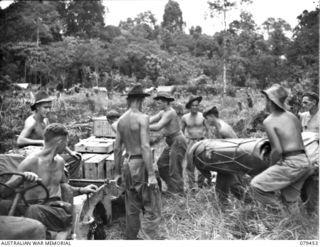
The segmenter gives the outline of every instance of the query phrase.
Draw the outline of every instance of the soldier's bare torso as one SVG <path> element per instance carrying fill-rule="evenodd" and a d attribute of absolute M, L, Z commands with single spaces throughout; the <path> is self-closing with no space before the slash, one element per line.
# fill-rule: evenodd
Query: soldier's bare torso
<path fill-rule="evenodd" d="M 164 136 L 168 136 L 173 135 L 180 132 L 179 118 L 175 110 L 171 108 L 169 110 L 165 111 L 163 111 L 162 115 L 167 115 L 170 119 L 170 121 L 166 124 L 162 130 L 164 135 Z"/>
<path fill-rule="evenodd" d="M 49 192 L 49 197 L 61 197 L 61 191 L 60 184 L 64 178 L 64 162 L 62 158 L 57 154 L 53 159 L 51 155 L 46 155 L 43 151 L 39 151 L 29 156 L 25 159 L 21 165 L 24 170 L 31 171 L 35 173 L 40 177 L 43 184 L 45 185 Z M 26 196 L 27 199 L 41 199 L 45 198 L 44 190 L 41 187 L 37 187 L 32 190 L 30 190 Z"/>
<path fill-rule="evenodd" d="M 301 135 L 301 125 L 298 119 L 291 113 L 286 111 L 286 112 L 280 114 L 276 113 L 272 113 L 268 118 L 264 120 L 264 125 L 269 129 L 270 129 L 269 133 L 276 133 L 277 137 L 269 136 L 271 142 L 279 141 L 283 152 L 287 152 L 299 150 L 304 150 L 304 147 Z"/>
<path fill-rule="evenodd" d="M 127 154 L 134 155 L 138 154 L 142 154 L 141 146 L 140 129 L 140 122 L 142 118 L 147 118 L 147 115 L 144 114 L 140 112 L 129 109 L 127 112 L 125 112 L 119 120 L 118 125 L 118 131 L 120 132 L 121 138 L 123 141 Z"/>
<path fill-rule="evenodd" d="M 205 129 L 204 122 L 205 120 L 202 114 L 202 113 L 199 112 L 195 114 L 188 113 L 186 114 L 182 117 L 182 121 L 184 122 L 186 131 L 185 132 L 187 138 L 195 139 L 199 138 L 203 138 L 205 133 Z"/>
<path fill-rule="evenodd" d="M 36 118 L 35 120 L 34 115 L 32 115 L 28 117 L 27 121 L 32 121 L 33 123 L 32 125 L 33 127 L 28 138 L 36 140 L 41 139 L 43 139 L 44 130 L 45 128 L 48 124 L 48 119 L 43 119 L 43 122 L 36 121 Z"/>

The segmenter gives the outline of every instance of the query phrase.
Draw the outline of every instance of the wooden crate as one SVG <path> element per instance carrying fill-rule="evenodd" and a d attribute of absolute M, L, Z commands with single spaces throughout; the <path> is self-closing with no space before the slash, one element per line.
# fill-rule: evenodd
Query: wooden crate
<path fill-rule="evenodd" d="M 84 165 L 85 161 L 89 160 L 91 158 L 97 154 L 93 153 L 82 153 L 84 154 L 80 154 L 82 155 L 81 164 L 81 169 L 80 167 L 81 173 L 81 177 L 84 178 Z"/>
<path fill-rule="evenodd" d="M 104 153 L 102 154 L 110 153 L 113 151 L 114 145 L 114 141 L 116 140 L 109 138 L 103 138 L 89 137 L 89 138 L 81 140 L 79 143 L 75 144 L 75 151 L 82 153 Z"/>
<path fill-rule="evenodd" d="M 115 178 L 115 166 L 114 157 L 114 153 L 113 153 L 109 155 L 106 160 L 106 178 L 113 179 Z"/>
<path fill-rule="evenodd" d="M 95 154 L 95 155 L 88 159 L 84 161 L 83 174 L 84 172 L 84 178 L 89 179 L 105 179 L 106 177 L 106 160 L 109 155 L 107 154 Z"/>
<path fill-rule="evenodd" d="M 116 133 L 113 131 L 111 126 L 106 117 L 95 117 L 97 118 L 93 118 L 93 135 L 97 137 L 116 137 Z"/>

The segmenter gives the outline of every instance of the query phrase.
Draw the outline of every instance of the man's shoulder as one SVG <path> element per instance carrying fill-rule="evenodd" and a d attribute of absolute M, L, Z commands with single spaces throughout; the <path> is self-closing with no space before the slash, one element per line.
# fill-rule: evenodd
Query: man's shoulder
<path fill-rule="evenodd" d="M 177 116 L 177 112 L 176 111 L 172 106 L 170 110 L 165 112 L 167 114 L 173 116 Z"/>
<path fill-rule="evenodd" d="M 34 152 L 36 153 L 32 153 L 27 156 L 21 163 L 18 168 L 19 168 L 23 170 L 28 167 L 30 167 L 38 164 L 39 158 L 39 152 Z"/>
<path fill-rule="evenodd" d="M 31 125 L 35 125 L 37 122 L 35 118 L 34 119 L 34 115 L 31 115 L 27 117 L 25 121 L 25 123 Z"/>
<path fill-rule="evenodd" d="M 56 154 L 55 159 L 58 164 L 60 164 L 64 165 L 65 161 L 61 155 L 57 155 Z"/>
<path fill-rule="evenodd" d="M 274 125 L 285 126 L 285 123 L 288 123 L 288 121 L 297 122 L 299 122 L 298 118 L 292 113 L 288 111 L 283 111 L 282 113 L 278 115 L 274 114 L 271 114 L 267 116 L 263 122 L 263 124 Z"/>
<path fill-rule="evenodd" d="M 222 127 L 231 127 L 227 122 L 221 119 L 219 119 L 219 122 Z"/>
<path fill-rule="evenodd" d="M 139 115 L 138 115 L 141 120 L 145 122 L 145 121 L 149 122 L 149 116 L 147 114 L 143 113 L 139 113 Z"/>
<path fill-rule="evenodd" d="M 182 116 L 182 119 L 186 119 L 185 120 L 189 118 L 190 118 L 191 113 L 190 112 L 185 114 Z"/>

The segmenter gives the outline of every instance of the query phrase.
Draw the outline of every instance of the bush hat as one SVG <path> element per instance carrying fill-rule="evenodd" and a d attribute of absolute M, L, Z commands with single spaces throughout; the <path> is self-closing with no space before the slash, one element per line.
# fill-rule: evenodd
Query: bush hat
<path fill-rule="evenodd" d="M 208 116 L 206 115 L 213 114 L 218 114 L 218 110 L 216 106 L 214 106 L 207 108 L 203 113 L 203 117 L 205 118 Z"/>
<path fill-rule="evenodd" d="M 136 86 L 135 84 L 129 92 L 128 91 L 127 97 L 146 97 L 151 95 L 149 94 L 144 92 L 144 91 L 141 84 L 136 84 Z"/>
<path fill-rule="evenodd" d="M 198 101 L 200 103 L 202 100 L 202 96 L 197 96 L 191 95 L 188 102 L 186 103 L 185 107 L 188 109 L 190 109 L 191 105 L 194 101 Z"/>
<path fill-rule="evenodd" d="M 284 110 L 286 110 L 285 103 L 286 98 L 288 97 L 288 93 L 286 89 L 280 85 L 278 84 L 273 84 L 269 89 L 263 90 L 260 92 L 267 96 L 268 99 L 270 100 L 279 107 Z"/>
<path fill-rule="evenodd" d="M 33 112 L 36 108 L 36 105 L 42 103 L 48 102 L 52 102 L 54 99 L 53 97 L 49 97 L 49 95 L 44 91 L 39 91 L 35 96 L 34 102 L 31 105 L 31 109 Z"/>
<path fill-rule="evenodd" d="M 154 100 L 164 100 L 170 102 L 174 101 L 175 99 L 170 95 L 168 94 L 170 93 L 164 92 L 158 92 L 156 96 L 155 98 L 154 96 Z"/>

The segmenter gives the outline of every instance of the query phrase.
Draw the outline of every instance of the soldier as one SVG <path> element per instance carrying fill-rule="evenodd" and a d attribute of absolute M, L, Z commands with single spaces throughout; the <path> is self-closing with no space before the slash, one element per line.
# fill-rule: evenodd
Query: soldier
<path fill-rule="evenodd" d="M 303 184 L 305 180 L 313 171 L 311 164 L 305 152 L 304 144 L 302 139 L 301 132 L 302 128 L 299 119 L 293 113 L 286 111 L 284 103 L 289 93 L 279 84 L 275 84 L 269 89 L 262 91 L 266 98 L 266 111 L 271 113 L 263 122 L 265 128 L 271 145 L 270 163 L 270 167 L 252 179 L 251 184 L 256 200 L 260 202 L 264 205 L 268 205 L 272 207 L 282 208 L 282 203 L 276 196 L 274 192 L 280 190 L 282 199 L 290 212 L 296 205 Z"/>
<path fill-rule="evenodd" d="M 318 105 L 319 101 L 319 98 L 317 94 L 312 92 L 306 92 L 302 97 L 302 104 L 304 108 L 306 111 L 302 113 L 299 114 L 301 120 L 302 128 L 303 126 L 303 131 L 307 131 L 312 132 L 319 133 L 319 109 Z"/>
<path fill-rule="evenodd" d="M 219 117 L 219 112 L 216 106 L 213 106 L 213 107 L 206 109 L 203 115 L 207 120 L 209 124 L 214 126 L 216 130 L 215 132 L 216 136 L 216 138 L 220 139 L 233 138 L 238 138 L 235 132 L 231 126 L 227 123 L 221 119 Z"/>
<path fill-rule="evenodd" d="M 39 178 L 49 191 L 49 197 L 45 204 L 40 204 L 45 197 L 45 193 L 42 187 L 37 187 L 25 193 L 25 199 L 34 203 L 26 208 L 24 205 L 18 205 L 16 212 L 17 215 L 24 215 L 25 217 L 34 219 L 39 221 L 45 226 L 47 231 L 64 231 L 71 224 L 72 216 L 72 204 L 68 202 L 62 201 L 62 187 L 68 186 L 75 195 L 80 194 L 95 192 L 97 188 L 95 185 L 89 185 L 83 188 L 81 187 L 72 187 L 67 184 L 67 180 L 64 174 L 64 161 L 59 154 L 64 150 L 67 144 L 68 137 L 68 133 L 65 127 L 60 124 L 54 123 L 47 126 L 44 131 L 44 145 L 42 149 L 27 156 L 18 167 L 18 172 L 31 172 L 33 177 L 25 182 L 25 187 L 30 186 L 30 181 L 33 181 Z M 20 176 L 14 175 L 7 183 L 8 186 L 13 187 L 21 180 Z M 6 208 L 2 201 L 2 207 Z"/>
<path fill-rule="evenodd" d="M 225 173 L 219 172 L 217 178 L 216 183 L 216 187 L 219 196 L 220 202 L 225 203 L 228 196 L 229 189 L 235 197 L 239 199 L 242 199 L 244 192 L 241 180 L 242 180 L 240 176 L 235 174 Z M 215 134 L 217 138 L 222 139 L 238 138 L 235 132 L 231 126 L 223 120 L 219 118 L 219 112 L 216 106 L 214 106 L 209 108 L 204 111 L 203 115 L 207 120 L 209 124 L 214 126 L 216 130 Z M 206 177 L 208 177 L 208 173 Z"/>
<path fill-rule="evenodd" d="M 150 95 L 144 92 L 140 84 L 133 87 L 127 96 L 129 108 L 119 119 L 117 127 L 117 133 L 115 145 L 115 160 L 116 172 L 119 176 L 121 172 L 122 146 L 124 146 L 126 153 L 126 158 L 123 163 L 123 174 L 125 182 L 126 227 L 126 239 L 136 239 L 140 228 L 140 214 L 143 210 L 143 215 L 141 225 L 141 231 L 145 239 L 159 239 L 158 232 L 161 216 L 161 206 L 160 193 L 152 162 L 149 131 L 149 117 L 141 112 L 142 104 L 145 97 Z"/>
<path fill-rule="evenodd" d="M 28 117 L 25 121 L 24 127 L 17 139 L 17 143 L 19 147 L 22 147 L 32 145 L 43 145 L 44 143 L 43 136 L 44 130 L 49 123 L 47 116 L 51 109 L 51 103 L 53 99 L 52 97 L 49 97 L 47 93 L 43 91 L 39 91 L 35 96 L 35 102 L 31 106 L 31 110 L 35 112 Z M 65 153 L 62 155 L 67 164 L 67 169 L 71 178 L 80 178 L 80 167 L 81 155 L 67 147 L 65 149 Z"/>
<path fill-rule="evenodd" d="M 192 95 L 189 100 L 186 104 L 186 108 L 191 110 L 190 112 L 182 116 L 182 131 L 185 135 L 188 145 L 188 151 L 192 146 L 192 145 L 198 141 L 203 140 L 208 132 L 208 127 L 205 119 L 202 114 L 199 110 L 199 105 L 202 99 L 202 96 L 194 96 Z M 188 175 L 189 188 L 194 188 L 195 178 L 195 167 L 193 162 L 187 162 L 186 170 Z M 199 174 L 197 181 L 198 181 L 198 184 L 203 184 L 204 177 Z"/>
<path fill-rule="evenodd" d="M 151 117 L 150 118 L 150 130 L 154 131 L 158 131 L 162 130 L 164 137 L 165 135 L 167 146 L 163 151 L 157 162 L 159 170 L 160 177 L 166 182 L 167 188 L 167 192 L 172 193 L 177 193 L 184 194 L 183 167 L 182 166 L 187 147 L 187 142 L 181 131 L 179 123 L 179 119 L 177 114 L 175 110 L 170 106 L 170 102 L 174 101 L 174 98 L 165 92 L 159 92 L 155 98 L 154 96 L 154 100 L 157 100 L 158 104 L 161 109 L 159 113 Z"/>

